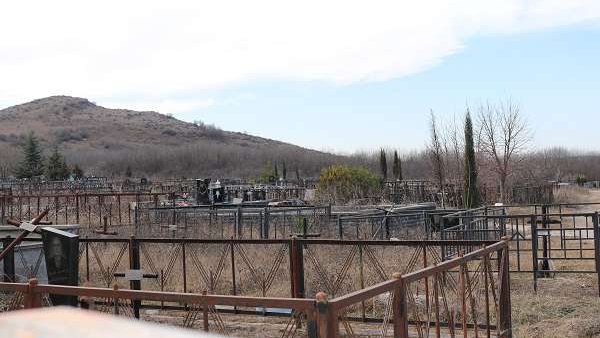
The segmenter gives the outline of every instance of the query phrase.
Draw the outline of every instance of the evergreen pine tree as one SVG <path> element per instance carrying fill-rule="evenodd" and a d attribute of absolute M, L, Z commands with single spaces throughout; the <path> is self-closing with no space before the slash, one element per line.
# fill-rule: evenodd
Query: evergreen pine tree
<path fill-rule="evenodd" d="M 275 162 L 274 167 L 273 175 L 276 181 L 277 179 L 278 181 L 279 176 L 277 164 Z"/>
<path fill-rule="evenodd" d="M 134 175 L 133 174 L 132 170 L 130 166 L 127 166 L 126 168 L 125 175 L 126 177 L 130 178 Z"/>
<path fill-rule="evenodd" d="M 23 146 L 23 157 L 22 162 L 18 163 L 17 168 L 15 172 L 17 178 L 31 178 L 35 176 L 39 176 L 43 174 L 44 167 L 43 164 L 43 159 L 39 143 L 33 132 L 29 132 L 26 136 Z"/>
<path fill-rule="evenodd" d="M 380 168 L 382 176 L 384 181 L 387 180 L 387 163 L 385 150 L 382 148 L 380 152 Z"/>
<path fill-rule="evenodd" d="M 477 185 L 477 171 L 475 154 L 473 136 L 473 126 L 469 111 L 467 110 L 465 121 L 464 133 L 465 137 L 465 153 L 464 182 L 464 203 L 466 208 L 473 208 L 478 206 L 480 202 L 479 199 L 479 193 Z"/>
<path fill-rule="evenodd" d="M 47 160 L 45 168 L 45 174 L 47 179 L 52 180 L 62 180 L 66 179 L 69 174 L 69 170 L 64 157 L 58 150 L 56 146 L 51 155 Z"/>
<path fill-rule="evenodd" d="M 299 169 L 297 166 L 295 172 L 296 176 L 296 180 L 299 182 L 301 181 Z"/>

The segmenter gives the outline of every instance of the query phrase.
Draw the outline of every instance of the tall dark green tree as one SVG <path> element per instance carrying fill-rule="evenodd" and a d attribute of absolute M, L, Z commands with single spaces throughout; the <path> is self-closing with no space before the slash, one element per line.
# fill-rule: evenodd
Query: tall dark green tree
<path fill-rule="evenodd" d="M 299 182 L 301 181 L 300 172 L 298 167 L 296 167 L 295 172 L 296 176 L 296 180 Z"/>
<path fill-rule="evenodd" d="M 394 150 L 393 167 L 392 169 L 394 177 L 397 180 L 401 180 L 403 179 L 402 170 L 402 166 L 401 161 L 396 150 L 395 152 Z"/>
<path fill-rule="evenodd" d="M 57 147 L 55 147 L 52 153 L 48 158 L 45 167 L 45 175 L 47 179 L 52 180 L 64 180 L 69 176 L 70 172 L 65 159 L 63 155 L 59 152 Z"/>
<path fill-rule="evenodd" d="M 384 181 L 387 180 L 387 173 L 388 168 L 387 164 L 386 153 L 384 149 L 382 148 L 381 147 L 380 154 L 380 170 Z"/>
<path fill-rule="evenodd" d="M 473 208 L 478 206 L 480 202 L 480 198 L 477 183 L 477 170 L 474 145 L 473 136 L 473 126 L 469 111 L 467 110 L 465 121 L 464 130 L 465 151 L 464 156 L 465 161 L 464 172 L 464 204 L 466 208 Z"/>
<path fill-rule="evenodd" d="M 23 159 L 18 164 L 15 172 L 16 178 L 30 178 L 42 175 L 44 171 L 44 167 L 42 153 L 38 140 L 32 131 L 25 136 L 23 147 Z"/>
<path fill-rule="evenodd" d="M 278 180 L 279 178 L 279 174 L 277 165 L 275 162 L 274 167 L 273 174 L 275 178 L 275 180 Z"/>

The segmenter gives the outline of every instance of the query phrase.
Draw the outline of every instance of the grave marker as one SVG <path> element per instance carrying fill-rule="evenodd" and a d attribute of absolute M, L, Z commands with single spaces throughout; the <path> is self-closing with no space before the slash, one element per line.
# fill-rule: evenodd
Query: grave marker
<path fill-rule="evenodd" d="M 41 228 L 44 253 L 49 284 L 56 285 L 77 286 L 79 278 L 79 237 L 71 233 L 49 227 Z M 72 296 L 50 295 L 53 305 L 65 305 L 78 306 L 77 297 Z"/>

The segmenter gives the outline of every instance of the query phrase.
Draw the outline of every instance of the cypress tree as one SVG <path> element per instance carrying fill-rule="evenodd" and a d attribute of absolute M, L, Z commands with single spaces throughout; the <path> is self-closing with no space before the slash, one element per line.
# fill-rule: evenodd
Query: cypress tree
<path fill-rule="evenodd" d="M 40 147 L 39 142 L 32 131 L 25 136 L 25 141 L 23 145 L 23 157 L 22 161 L 18 164 L 15 173 L 17 178 L 21 179 L 24 178 L 30 178 L 42 175 L 44 170 L 43 161 L 42 155 Z"/>
<path fill-rule="evenodd" d="M 393 174 L 395 179 L 400 181 L 403 179 L 402 174 L 402 168 L 401 161 L 398 155 L 397 151 L 394 151 L 393 166 Z"/>
<path fill-rule="evenodd" d="M 277 179 L 278 181 L 279 176 L 277 164 L 275 162 L 274 167 L 273 175 L 276 181 Z"/>
<path fill-rule="evenodd" d="M 475 154 L 473 136 L 473 126 L 469 111 L 467 110 L 464 129 L 465 145 L 465 152 L 464 181 L 464 204 L 466 208 L 473 208 L 479 205 L 480 202 L 479 197 L 479 193 L 477 185 L 477 171 Z"/>
<path fill-rule="evenodd" d="M 380 152 L 380 168 L 382 176 L 384 181 L 387 180 L 387 162 L 385 150 L 382 148 Z"/>

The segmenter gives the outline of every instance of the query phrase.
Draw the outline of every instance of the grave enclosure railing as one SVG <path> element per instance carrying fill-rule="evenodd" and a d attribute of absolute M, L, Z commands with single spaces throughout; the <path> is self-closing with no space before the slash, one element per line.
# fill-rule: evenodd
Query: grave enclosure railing
<path fill-rule="evenodd" d="M 389 279 L 394 271 L 409 272 L 441 262 L 440 248 L 452 245 L 462 247 L 466 253 L 495 242 L 491 241 L 421 241 L 355 240 L 291 239 L 249 240 L 240 239 L 216 240 L 157 238 L 133 238 L 80 238 L 79 262 L 80 284 L 87 283 L 94 286 L 111 287 L 116 284 L 144 290 L 186 292 L 206 290 L 211 293 L 268 297 L 313 297 L 318 291 L 325 291 L 332 297 L 364 288 Z M 38 257 L 26 262 L 23 256 L 9 255 L 4 262 L 4 281 L 26 280 L 37 275 L 15 276 L 15 265 L 31 265 L 26 271 L 40 271 L 33 268 L 41 259 L 41 250 Z M 134 285 L 126 279 L 125 273 L 133 269 L 143 270 L 143 279 Z M 25 243 L 35 243 L 40 239 L 31 238 Z M 361 318 L 368 317 L 362 312 Z M 4 244 L 11 242 L 5 238 Z"/>
<path fill-rule="evenodd" d="M 503 236 L 510 237 L 511 272 L 519 273 L 531 273 L 536 291 L 539 278 L 552 276 L 556 274 L 594 274 L 600 281 L 600 233 L 598 212 L 565 212 L 575 205 L 561 204 L 559 205 L 530 205 L 531 214 L 511 213 L 511 207 L 483 208 L 444 216 L 446 225 L 441 232 L 441 238 L 445 240 L 497 240 Z M 458 248 L 449 246 L 443 249 L 445 259 L 456 254 Z M 593 207 L 598 203 L 587 203 L 587 207 Z M 456 225 L 448 226 L 451 221 Z"/>
<path fill-rule="evenodd" d="M 50 210 L 46 219 L 56 224 L 80 224 L 84 230 L 92 230 L 96 227 L 101 227 L 104 223 L 108 226 L 131 225 L 138 224 L 141 207 L 158 206 L 163 203 L 173 204 L 173 195 L 169 193 L 121 192 L 108 192 L 104 193 L 80 193 L 58 194 L 30 194 L 14 195 L 6 194 L 0 195 L 0 222 L 5 225 L 8 218 L 31 219 L 46 209 Z"/>
<path fill-rule="evenodd" d="M 27 283 L 0 283 L 0 291 L 4 292 L 11 307 L 6 309 L 33 308 L 51 305 L 51 295 L 58 295 L 79 297 L 81 306 L 121 315 L 132 315 L 127 309 L 137 303 L 155 304 L 155 309 L 166 303 L 177 304 L 184 313 L 180 314 L 183 320 L 176 323 L 186 327 L 199 327 L 207 331 L 229 334 L 235 329 L 235 318 L 229 317 L 248 308 L 276 308 L 289 310 L 280 313 L 282 329 L 275 335 L 283 337 L 291 337 L 298 334 L 309 337 L 336 338 L 345 330 L 345 336 L 353 336 L 357 333 L 385 337 L 390 333 L 395 337 L 409 338 L 409 333 L 424 337 L 435 331 L 437 336 L 442 335 L 472 337 L 512 337 L 509 272 L 508 240 L 503 240 L 446 261 L 407 273 L 395 272 L 392 277 L 374 285 L 334 298 L 322 292 L 316 293 L 314 297 L 300 298 L 233 296 L 216 295 L 204 292 L 199 294 L 66 286 L 38 285 L 37 280 L 31 280 Z M 363 304 L 369 304 L 368 311 L 376 312 L 378 320 L 371 318 L 360 318 L 357 314 L 364 310 Z M 276 321 L 274 316 L 262 322 Z M 152 320 L 152 315 L 141 318 Z"/>

